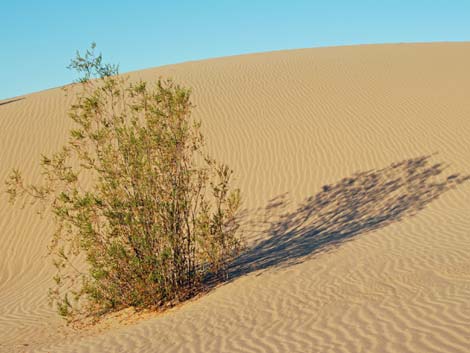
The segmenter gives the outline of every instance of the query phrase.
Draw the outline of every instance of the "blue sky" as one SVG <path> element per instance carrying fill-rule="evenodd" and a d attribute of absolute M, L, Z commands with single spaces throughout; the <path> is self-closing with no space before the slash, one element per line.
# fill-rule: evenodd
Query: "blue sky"
<path fill-rule="evenodd" d="M 77 49 L 85 50 L 92 41 L 96 42 L 106 61 L 120 64 L 121 72 L 198 59 L 273 50 L 353 44 L 399 42 L 462 41 L 470 40 L 470 0 L 440 0 L 416 1 L 380 0 L 373 1 L 337 0 L 312 1 L 302 0 L 259 0 L 217 1 L 161 0 L 147 1 L 93 0 L 62 1 L 42 0 L 14 0 L 2 2 L 0 6 L 0 99 L 11 97 L 58 86 L 71 82 L 76 76 L 65 68 Z"/>

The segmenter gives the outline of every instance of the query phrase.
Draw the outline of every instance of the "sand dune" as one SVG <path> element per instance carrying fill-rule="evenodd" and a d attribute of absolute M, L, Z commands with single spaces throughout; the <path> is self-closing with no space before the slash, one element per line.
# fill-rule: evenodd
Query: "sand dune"
<path fill-rule="evenodd" d="M 53 224 L 47 219 L 41 219 L 28 209 L 10 208 L 5 195 L 0 196 L 0 352 L 449 352 L 470 352 L 470 182 L 464 179 L 470 172 L 470 43 L 432 43 L 338 47 L 275 52 L 221 58 L 155 68 L 131 73 L 132 78 L 151 80 L 159 76 L 170 76 L 193 89 L 196 118 L 201 118 L 210 153 L 232 166 L 244 197 L 243 229 L 250 241 L 248 251 L 232 266 L 232 280 L 202 297 L 160 315 L 151 315 L 126 325 L 111 319 L 110 325 L 78 332 L 66 326 L 47 303 L 47 292 L 53 271 L 46 249 Z M 39 176 L 38 160 L 41 153 L 49 153 L 65 142 L 70 125 L 65 112 L 73 97 L 66 97 L 61 89 L 54 89 L 0 102 L 0 181 L 16 166 L 27 172 L 25 176 L 34 179 Z"/>

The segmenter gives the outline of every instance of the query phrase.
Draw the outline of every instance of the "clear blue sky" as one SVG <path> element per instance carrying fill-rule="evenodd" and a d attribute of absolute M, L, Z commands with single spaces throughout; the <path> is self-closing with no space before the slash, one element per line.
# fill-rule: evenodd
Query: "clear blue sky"
<path fill-rule="evenodd" d="M 58 86 L 71 82 L 76 77 L 65 68 L 77 49 L 85 50 L 92 41 L 96 42 L 106 61 L 120 64 L 121 72 L 198 59 L 272 50 L 366 43 L 448 41 L 470 41 L 470 0 L 370 0 L 309 0 L 177 0 L 130 1 L 112 0 L 7 0 L 0 3 L 0 99 Z"/>

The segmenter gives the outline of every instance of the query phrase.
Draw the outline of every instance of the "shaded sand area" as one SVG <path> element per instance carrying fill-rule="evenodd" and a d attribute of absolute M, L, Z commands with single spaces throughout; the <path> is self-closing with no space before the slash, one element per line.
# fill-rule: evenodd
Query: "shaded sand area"
<path fill-rule="evenodd" d="M 193 89 L 196 117 L 201 119 L 211 154 L 232 166 L 244 197 L 243 230 L 249 240 L 247 252 L 231 266 L 231 280 L 206 295 L 160 315 L 148 315 L 145 319 L 122 323 L 112 318 L 109 325 L 78 332 L 66 327 L 46 301 L 53 271 L 46 249 L 53 225 L 46 219 L 40 219 L 32 211 L 8 207 L 5 194 L 0 197 L 0 352 L 385 352 L 470 352 L 470 183 L 465 176 L 470 174 L 470 43 L 432 43 L 339 47 L 273 52 L 185 63 L 135 72 L 131 77 L 152 80 L 160 75 L 172 77 Z M 51 153 L 65 141 L 70 122 L 65 116 L 70 100 L 59 88 L 0 102 L 0 180 L 4 180 L 11 167 L 25 169 L 27 178 L 39 177 L 38 159 L 41 153 Z"/>

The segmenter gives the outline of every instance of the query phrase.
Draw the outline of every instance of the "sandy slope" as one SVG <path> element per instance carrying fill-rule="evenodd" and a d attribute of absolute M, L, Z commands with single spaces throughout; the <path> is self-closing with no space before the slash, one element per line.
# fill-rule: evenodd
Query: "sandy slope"
<path fill-rule="evenodd" d="M 45 254 L 52 224 L 27 210 L 10 209 L 3 195 L 0 200 L 0 352 L 364 352 L 470 352 L 470 182 L 460 183 L 460 178 L 445 178 L 456 172 L 470 174 L 470 43 L 438 43 L 432 44 L 381 45 L 311 49 L 257 54 L 187 63 L 135 72 L 132 76 L 150 80 L 159 75 L 170 76 L 193 88 L 195 102 L 212 154 L 232 165 L 245 199 L 246 216 L 244 226 L 247 236 L 259 240 L 235 267 L 232 281 L 203 297 L 160 316 L 98 332 L 74 332 L 65 327 L 45 299 L 52 271 Z M 69 123 L 64 114 L 71 98 L 58 89 L 31 94 L 18 101 L 0 101 L 0 181 L 12 167 L 21 167 L 29 178 L 38 178 L 37 157 L 58 147 L 64 141 Z M 391 166 L 400 161 L 436 153 L 429 160 Z M 432 167 L 437 161 L 450 166 L 446 170 Z M 372 169 L 377 172 L 356 175 Z"/>

